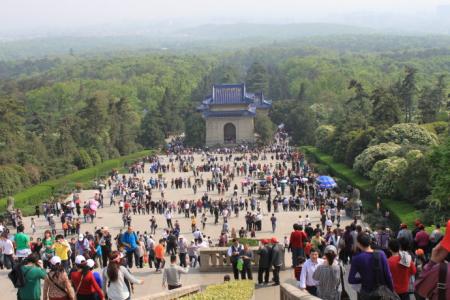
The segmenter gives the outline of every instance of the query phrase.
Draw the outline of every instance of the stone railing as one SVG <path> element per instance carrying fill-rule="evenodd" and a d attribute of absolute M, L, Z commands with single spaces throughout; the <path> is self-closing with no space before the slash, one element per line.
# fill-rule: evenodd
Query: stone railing
<path fill-rule="evenodd" d="M 280 286 L 280 300 L 319 300 L 321 299 L 317 297 L 310 294 L 306 291 L 305 290 L 301 290 L 297 287 L 291 284 L 287 283 L 282 283 Z"/>
<path fill-rule="evenodd" d="M 200 285 L 190 285 L 188 286 L 187 286 L 172 290 L 158 293 L 150 295 L 137 298 L 136 300 L 167 300 L 178 299 L 181 297 L 201 292 L 201 288 Z"/>
<path fill-rule="evenodd" d="M 289 283 L 282 283 L 280 286 L 280 300 L 320 300 L 320 299 L 304 290 L 302 290 L 295 286 Z"/>
<path fill-rule="evenodd" d="M 201 264 L 200 269 L 201 272 L 232 272 L 232 268 L 229 255 L 227 255 L 228 247 L 213 247 L 211 248 L 203 248 L 199 250 L 200 260 Z M 254 261 L 252 263 L 252 269 L 257 270 L 259 262 L 259 256 L 260 255 L 256 254 L 258 247 L 249 247 L 253 252 Z M 283 254 L 283 263 L 281 269 L 283 270 L 285 269 L 284 256 Z"/>

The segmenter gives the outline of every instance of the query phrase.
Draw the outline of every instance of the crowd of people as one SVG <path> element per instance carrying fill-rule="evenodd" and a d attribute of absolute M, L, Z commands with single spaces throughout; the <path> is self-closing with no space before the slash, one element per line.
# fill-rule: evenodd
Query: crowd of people
<path fill-rule="evenodd" d="M 148 267 L 162 274 L 162 286 L 172 290 L 181 287 L 181 275 L 201 266 L 199 250 L 214 246 L 228 247 L 227 255 L 231 264 L 234 279 L 253 279 L 252 267 L 257 256 L 257 285 L 280 284 L 280 271 L 284 265 L 292 267 L 299 288 L 323 299 L 348 300 L 345 281 L 357 290 L 358 299 L 378 299 L 376 293 L 384 293 L 386 299 L 426 299 L 450 299 L 448 292 L 442 288 L 449 280 L 441 278 L 442 264 L 447 260 L 450 247 L 450 234 L 444 235 L 438 223 L 430 235 L 418 219 L 412 232 L 405 223 L 396 231 L 382 227 L 371 230 L 356 218 L 346 226 L 341 226 L 348 197 L 339 191 L 320 187 L 316 180 L 317 175 L 302 154 L 290 148 L 286 134 L 279 132 L 273 145 L 262 149 L 251 149 L 245 146 L 208 151 L 185 148 L 178 139 L 173 141 L 165 157 L 156 156 L 148 157 L 129 166 L 129 177 L 114 171 L 108 179 L 97 184 L 99 190 L 92 199 L 83 201 L 76 192 L 71 200 L 58 203 L 44 203 L 42 207 L 36 207 L 36 214 L 31 220 L 31 236 L 25 233 L 25 226 L 19 210 L 14 220 L 15 234 L 1 223 L 0 228 L 0 267 L 12 270 L 10 278 L 18 289 L 18 298 L 23 300 L 44 298 L 52 300 L 73 299 L 129 299 L 133 291 L 133 285 L 143 283 L 131 273 L 134 268 Z M 268 239 L 260 239 L 258 249 L 253 248 L 242 238 L 253 237 L 262 229 L 264 216 L 270 220 L 272 234 L 276 234 L 278 218 L 285 212 L 299 213 L 298 221 L 294 223 L 292 233 L 280 242 L 275 236 Z M 117 212 L 122 218 L 123 228 L 114 237 L 107 226 L 100 227 L 91 232 L 82 229 L 84 223 L 93 222 L 103 207 L 106 192 L 110 193 L 110 206 L 117 206 Z M 191 189 L 196 199 L 170 199 L 167 195 L 167 190 Z M 40 218 L 41 211 L 49 226 L 42 238 L 36 236 L 35 218 Z M 133 219 L 137 215 L 149 216 L 149 230 L 134 230 Z M 180 216 L 189 220 L 192 238 L 180 233 L 186 231 L 174 216 Z M 207 224 L 220 225 L 216 236 L 206 236 L 204 232 Z M 238 219 L 242 227 L 229 227 L 231 217 Z M 313 213 L 320 214 L 320 221 L 314 224 L 308 216 Z M 166 181 L 168 173 L 184 174 Z M 139 176 L 148 171 L 152 175 L 146 180 Z M 156 216 L 164 217 L 165 224 L 158 224 Z M 232 184 L 236 177 L 243 177 L 242 182 Z M 286 251 L 292 259 L 285 263 Z M 39 280 L 44 280 L 43 292 Z M 200 161 L 195 161 L 194 154 L 200 157 Z"/>

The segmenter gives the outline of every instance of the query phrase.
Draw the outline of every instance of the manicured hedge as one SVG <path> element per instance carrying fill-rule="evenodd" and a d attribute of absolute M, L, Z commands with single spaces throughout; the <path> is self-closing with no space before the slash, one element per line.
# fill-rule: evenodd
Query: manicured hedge
<path fill-rule="evenodd" d="M 81 170 L 60 178 L 44 182 L 40 184 L 36 185 L 14 195 L 15 207 L 21 209 L 24 215 L 30 215 L 34 213 L 34 207 L 44 201 L 49 200 L 52 196 L 56 197 L 60 195 L 65 195 L 71 193 L 74 189 L 76 184 L 81 184 L 82 187 L 86 188 L 90 188 L 94 179 L 108 174 L 113 169 L 121 169 L 126 163 L 130 163 L 135 160 L 151 154 L 152 150 L 145 150 L 125 156 L 119 157 L 115 159 L 108 160 L 93 167 Z M 6 209 L 6 197 L 0 200 L 0 212 L 4 212 Z"/>
<path fill-rule="evenodd" d="M 255 283 L 251 280 L 242 280 L 240 281 L 231 281 L 226 283 L 220 284 L 211 285 L 207 286 L 203 292 L 187 296 L 188 297 L 182 297 L 182 299 L 195 300 L 248 300 L 253 297 Z"/>
<path fill-rule="evenodd" d="M 318 148 L 310 146 L 305 146 L 300 148 L 308 155 L 312 155 L 318 162 L 325 164 L 329 167 L 332 176 L 340 177 L 361 191 L 361 199 L 363 202 L 365 208 L 373 209 L 375 206 L 375 202 L 376 198 L 371 182 L 367 179 L 357 174 L 349 167 L 342 163 L 333 162 L 332 156 L 326 154 L 320 151 Z M 419 212 L 409 203 L 402 201 L 387 199 L 382 199 L 382 206 L 389 210 L 391 212 L 391 216 L 397 224 L 401 223 L 405 223 L 412 226 L 417 218 L 419 218 Z"/>

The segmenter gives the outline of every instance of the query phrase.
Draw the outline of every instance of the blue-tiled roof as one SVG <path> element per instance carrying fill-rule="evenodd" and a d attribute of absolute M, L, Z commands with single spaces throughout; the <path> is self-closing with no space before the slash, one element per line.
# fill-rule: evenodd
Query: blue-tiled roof
<path fill-rule="evenodd" d="M 203 117 L 207 118 L 210 117 L 226 117 L 245 116 L 253 117 L 257 114 L 256 113 L 253 109 L 248 109 L 250 110 L 243 110 L 223 111 L 208 111 L 210 110 L 203 111 Z"/>
<path fill-rule="evenodd" d="M 271 101 L 265 100 L 262 92 L 254 93 L 247 93 L 246 90 L 245 84 L 217 84 L 213 86 L 213 93 L 207 97 L 202 102 L 197 108 L 198 111 L 208 111 L 210 105 L 249 104 L 250 107 L 262 109 L 270 109 L 272 105 Z"/>

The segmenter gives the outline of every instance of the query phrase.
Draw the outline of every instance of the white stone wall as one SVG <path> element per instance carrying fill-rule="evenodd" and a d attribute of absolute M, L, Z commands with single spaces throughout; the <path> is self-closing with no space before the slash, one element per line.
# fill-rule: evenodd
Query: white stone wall
<path fill-rule="evenodd" d="M 229 117 L 211 118 L 211 117 L 206 119 L 206 146 L 220 145 L 224 145 L 224 126 L 228 123 L 232 123 L 236 128 L 236 143 L 238 144 L 244 142 L 253 143 L 255 142 L 254 129 L 254 117 Z"/>

